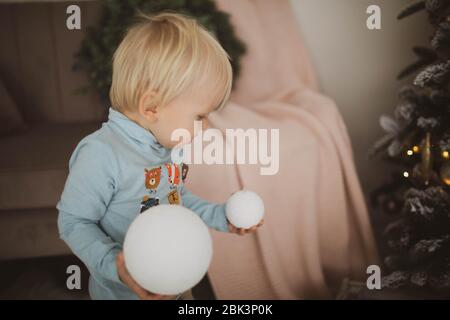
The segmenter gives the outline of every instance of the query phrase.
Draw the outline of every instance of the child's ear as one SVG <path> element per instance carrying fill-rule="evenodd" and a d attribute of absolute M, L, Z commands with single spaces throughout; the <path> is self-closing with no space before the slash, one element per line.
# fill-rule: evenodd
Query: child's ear
<path fill-rule="evenodd" d="M 150 121 L 155 122 L 158 118 L 158 110 L 159 110 L 158 106 L 156 102 L 157 101 L 156 96 L 156 92 L 152 91 L 143 94 L 139 100 L 139 104 L 138 109 L 140 114 L 144 117 Z"/>

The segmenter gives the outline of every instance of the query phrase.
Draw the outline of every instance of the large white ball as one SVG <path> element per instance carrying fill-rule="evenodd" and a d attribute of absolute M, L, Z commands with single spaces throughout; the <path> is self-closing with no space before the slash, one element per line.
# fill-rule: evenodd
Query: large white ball
<path fill-rule="evenodd" d="M 256 193 L 249 190 L 242 190 L 233 194 L 228 200 L 226 204 L 226 214 L 229 221 L 235 226 L 239 228 L 246 228 L 246 229 L 258 224 L 263 217 L 264 213 L 264 204 L 262 200 Z"/>
<path fill-rule="evenodd" d="M 161 204 L 150 208 L 137 216 L 128 229 L 123 246 L 125 265 L 133 279 L 142 287 L 153 293 L 168 295 L 175 295 L 183 292 L 193 287 L 203 278 L 209 267 L 212 256 L 212 242 L 208 228 L 197 214 L 186 208 L 178 205 Z"/>

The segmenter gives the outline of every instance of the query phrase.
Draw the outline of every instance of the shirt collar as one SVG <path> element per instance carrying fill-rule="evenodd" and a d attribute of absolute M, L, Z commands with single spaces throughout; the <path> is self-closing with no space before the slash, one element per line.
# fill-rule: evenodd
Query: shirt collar
<path fill-rule="evenodd" d="M 120 127 L 125 134 L 137 141 L 143 144 L 151 146 L 155 150 L 160 152 L 166 149 L 159 143 L 154 135 L 149 131 L 130 119 L 122 113 L 110 107 L 109 110 L 108 121 L 113 123 Z"/>

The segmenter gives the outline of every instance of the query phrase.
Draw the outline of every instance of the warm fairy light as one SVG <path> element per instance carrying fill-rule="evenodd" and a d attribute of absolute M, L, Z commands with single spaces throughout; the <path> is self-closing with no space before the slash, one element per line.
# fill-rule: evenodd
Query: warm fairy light
<path fill-rule="evenodd" d="M 414 152 L 412 151 L 414 150 L 407 150 L 407 154 L 408 156 L 412 156 Z"/>
<path fill-rule="evenodd" d="M 446 185 L 450 186 L 450 178 L 445 178 L 447 179 L 443 179 L 443 181 Z"/>
<path fill-rule="evenodd" d="M 414 153 L 418 153 L 420 150 L 419 146 L 415 145 L 415 147 L 414 145 L 412 149 Z"/>
<path fill-rule="evenodd" d="M 406 170 L 404 173 L 403 171 L 403 176 L 406 178 L 410 177 L 409 176 L 409 174 Z"/>
<path fill-rule="evenodd" d="M 445 159 L 449 159 L 450 158 L 450 154 L 449 151 L 443 151 L 442 153 L 442 157 Z"/>
<path fill-rule="evenodd" d="M 441 168 L 440 172 L 440 176 L 444 184 L 445 184 L 448 186 L 450 186 L 450 161 L 446 161 Z"/>

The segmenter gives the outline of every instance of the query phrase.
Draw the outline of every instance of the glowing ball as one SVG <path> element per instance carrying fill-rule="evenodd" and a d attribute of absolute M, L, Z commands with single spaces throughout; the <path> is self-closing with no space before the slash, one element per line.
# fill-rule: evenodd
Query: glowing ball
<path fill-rule="evenodd" d="M 246 228 L 246 229 L 258 224 L 263 217 L 264 213 L 264 204 L 262 200 L 256 193 L 249 190 L 241 190 L 241 191 L 234 193 L 228 200 L 226 204 L 226 214 L 228 219 L 232 224 L 238 228 Z"/>
<path fill-rule="evenodd" d="M 131 224 L 126 234 L 123 248 L 125 264 L 131 276 L 140 286 L 153 293 L 168 295 L 175 295 L 183 292 L 193 287 L 203 278 L 209 267 L 212 256 L 212 242 L 208 228 L 198 215 L 186 208 L 178 205 L 161 204 L 153 207 L 141 213 Z"/>

